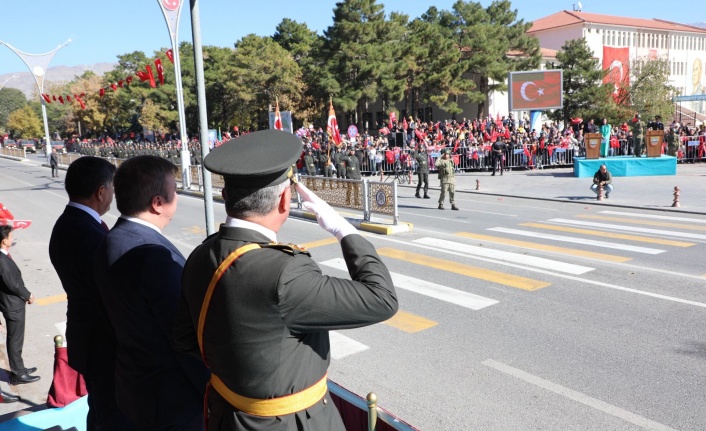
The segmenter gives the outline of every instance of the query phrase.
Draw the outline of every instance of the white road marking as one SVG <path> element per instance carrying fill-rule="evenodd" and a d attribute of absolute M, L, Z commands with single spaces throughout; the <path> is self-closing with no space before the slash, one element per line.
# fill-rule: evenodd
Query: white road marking
<path fill-rule="evenodd" d="M 608 414 L 648 430 L 663 431 L 675 431 L 674 429 L 655 421 L 651 420 L 582 393 L 552 382 L 502 363 L 490 359 L 486 359 L 482 364 L 536 386 L 565 397 Z"/>
<path fill-rule="evenodd" d="M 510 217 L 517 217 L 519 215 L 494 212 L 476 210 L 466 209 L 464 207 L 463 212 L 470 212 L 487 214 L 503 216 Z M 417 212 L 413 212 L 399 211 L 399 214 L 403 214 L 412 215 L 416 217 L 424 217 L 438 219 L 442 219 L 447 221 L 450 219 L 446 218 L 437 216 L 424 215 Z M 431 206 L 415 205 L 426 209 L 437 209 L 438 205 Z M 470 222 L 466 221 L 465 223 L 477 223 L 475 222 Z M 455 223 L 460 221 L 454 220 Z"/>
<path fill-rule="evenodd" d="M 330 345 L 331 358 L 337 360 L 369 349 L 369 347 L 353 339 L 343 335 L 337 331 L 329 331 Z"/>
<path fill-rule="evenodd" d="M 663 253 L 666 251 L 652 248 L 628 245 L 610 242 L 573 237 L 564 236 L 535 232 L 513 229 L 499 227 L 486 229 L 490 231 L 499 232 L 522 236 L 545 239 L 555 241 L 589 245 L 605 248 L 621 250 L 654 255 Z M 558 219 L 554 219 L 550 221 L 560 220 Z"/>
<path fill-rule="evenodd" d="M 706 220 L 702 219 L 698 219 L 682 217 L 667 216 L 663 215 L 643 214 L 626 212 L 614 211 L 600 211 L 600 213 L 606 214 L 626 216 L 640 218 L 656 219 L 665 220 L 693 223 L 706 224 Z"/>
<path fill-rule="evenodd" d="M 478 310 L 499 303 L 496 300 L 473 294 L 434 283 L 407 276 L 402 274 L 391 272 L 392 279 L 396 288 L 403 289 L 456 305 L 474 310 Z M 348 271 L 344 260 L 340 258 L 323 261 L 319 264 L 347 272 Z"/>
<path fill-rule="evenodd" d="M 549 221 L 554 223 L 574 225 L 585 226 L 631 232 L 637 232 L 653 234 L 687 238 L 691 240 L 696 239 L 706 240 L 706 235 L 702 235 L 689 232 L 684 232 L 670 231 L 658 229 L 644 228 L 622 225 L 603 223 L 599 223 L 582 221 L 565 219 L 550 219 Z"/>
<path fill-rule="evenodd" d="M 488 258 L 495 259 L 562 272 L 575 275 L 580 275 L 594 270 L 595 268 L 572 264 L 554 260 L 517 253 L 509 252 L 483 247 L 474 246 L 457 242 L 425 237 L 413 242 L 438 247 L 442 252 L 447 249 Z"/>
<path fill-rule="evenodd" d="M 447 254 L 453 254 L 472 258 L 478 260 L 497 263 L 505 266 L 517 268 L 533 272 L 545 274 L 556 277 L 571 280 L 578 282 L 612 289 L 646 296 L 703 308 L 706 308 L 706 303 L 699 302 L 670 296 L 655 293 L 602 282 L 585 279 L 575 276 L 560 274 L 541 269 L 521 266 L 510 263 L 493 261 L 494 260 L 460 254 L 450 251 L 446 251 Z M 373 238 L 377 240 L 390 242 L 399 244 L 409 247 L 409 242 L 377 235 Z M 438 251 L 436 248 L 423 245 L 417 243 L 416 247 L 426 249 L 433 251 Z M 365 236 L 374 237 L 369 234 Z"/>

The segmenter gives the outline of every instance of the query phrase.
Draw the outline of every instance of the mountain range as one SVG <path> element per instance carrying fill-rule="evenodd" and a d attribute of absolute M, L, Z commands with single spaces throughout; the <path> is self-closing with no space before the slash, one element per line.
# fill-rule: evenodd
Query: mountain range
<path fill-rule="evenodd" d="M 117 63 L 97 63 L 92 65 L 64 66 L 59 66 L 49 67 L 46 74 L 46 82 L 56 83 L 69 82 L 75 79 L 75 77 L 80 76 L 86 71 L 90 70 L 100 76 L 113 69 Z M 0 75 L 0 84 L 4 82 L 14 75 L 15 77 L 6 82 L 5 87 L 18 89 L 22 91 L 28 99 L 36 95 L 37 87 L 33 75 L 28 71 Z"/>

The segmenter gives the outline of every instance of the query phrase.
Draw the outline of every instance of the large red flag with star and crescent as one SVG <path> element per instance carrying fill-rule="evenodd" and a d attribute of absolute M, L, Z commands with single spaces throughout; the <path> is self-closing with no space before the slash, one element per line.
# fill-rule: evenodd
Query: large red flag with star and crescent
<path fill-rule="evenodd" d="M 342 141 L 333 105 L 331 100 L 330 104 L 328 120 L 327 125 L 327 133 L 331 139 L 337 146 L 341 145 Z"/>
<path fill-rule="evenodd" d="M 279 130 L 283 130 L 283 126 L 280 112 L 279 107 L 278 100 L 276 100 L 276 107 L 274 121 L 274 126 L 273 124 L 274 129 Z"/>
<path fill-rule="evenodd" d="M 556 109 L 562 108 L 562 70 L 547 70 L 543 71 L 510 73 L 509 80 L 509 107 L 510 111 L 519 110 L 533 110 Z"/>
<path fill-rule="evenodd" d="M 629 48 L 603 47 L 603 57 L 602 66 L 604 70 L 609 70 L 608 74 L 604 77 L 603 82 L 612 84 L 614 89 L 612 93 L 613 99 L 617 102 L 623 98 L 630 81 L 629 56 Z"/>

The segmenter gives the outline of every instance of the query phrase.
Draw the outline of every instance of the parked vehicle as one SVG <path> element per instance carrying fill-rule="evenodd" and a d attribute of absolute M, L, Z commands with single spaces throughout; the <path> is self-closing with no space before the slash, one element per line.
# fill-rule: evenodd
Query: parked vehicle
<path fill-rule="evenodd" d="M 19 149 L 23 149 L 27 152 L 34 153 L 36 153 L 36 144 L 34 140 L 20 140 L 18 146 Z"/>
<path fill-rule="evenodd" d="M 16 141 L 9 139 L 8 139 L 3 142 L 3 147 L 6 148 L 17 148 L 17 145 Z"/>
<path fill-rule="evenodd" d="M 57 153 L 66 153 L 65 145 L 63 141 L 51 141 L 51 147 L 52 149 L 56 149 Z"/>

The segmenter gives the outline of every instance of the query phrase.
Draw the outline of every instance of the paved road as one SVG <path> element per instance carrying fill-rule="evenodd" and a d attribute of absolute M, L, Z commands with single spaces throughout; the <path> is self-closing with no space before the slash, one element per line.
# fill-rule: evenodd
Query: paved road
<path fill-rule="evenodd" d="M 332 333 L 332 379 L 361 395 L 375 390 L 382 406 L 422 429 L 573 430 L 703 429 L 706 418 L 703 365 L 706 355 L 703 324 L 706 307 L 705 274 L 698 258 L 706 248 L 706 219 L 699 212 L 706 213 L 706 200 L 697 193 L 705 168 L 680 165 L 677 177 L 616 178 L 616 189 L 610 200 L 597 203 L 588 189 L 588 181 L 568 176 L 567 171 L 516 172 L 494 177 L 468 174 L 459 176 L 457 202 L 462 211 L 437 211 L 435 200 L 415 199 L 413 188 L 400 188 L 400 219 L 414 224 L 414 232 L 387 237 L 368 235 L 392 271 L 399 291 L 401 313 L 383 325 Z M 24 276 L 44 305 L 28 306 L 27 364 L 40 366 L 42 382 L 15 388 L 32 403 L 43 404 L 51 375 L 51 339 L 66 316 L 61 287 L 49 264 L 46 246 L 51 228 L 66 202 L 61 182 L 50 179 L 48 168 L 0 159 L 0 200 L 20 218 L 33 218 L 33 227 L 18 233 L 13 255 L 21 262 Z M 308 244 L 325 273 L 344 277 L 337 243 L 311 222 L 291 218 L 280 234 L 280 240 Z M 164 233 L 186 254 L 204 238 L 202 201 L 181 196 L 177 216 Z M 671 194 L 662 205 L 662 194 L 676 184 L 684 189 L 681 212 L 654 211 L 671 209 Z M 224 218 L 222 206 L 216 204 L 216 221 Z M 0 405 L 0 412 L 12 411 L 20 405 Z M 106 219 L 112 225 L 117 215 L 113 209 Z M 481 191 L 474 190 L 476 177 L 481 179 Z M 512 193 L 532 199 L 510 197 Z"/>

